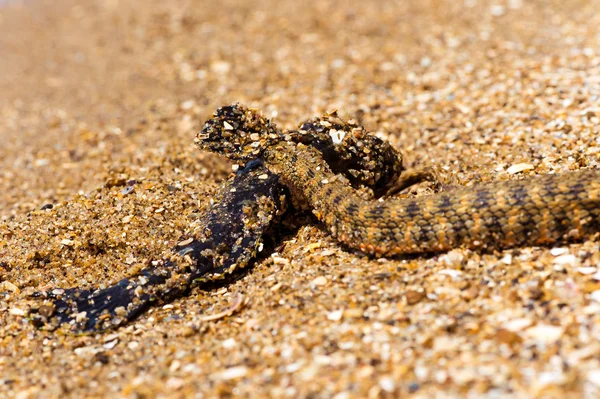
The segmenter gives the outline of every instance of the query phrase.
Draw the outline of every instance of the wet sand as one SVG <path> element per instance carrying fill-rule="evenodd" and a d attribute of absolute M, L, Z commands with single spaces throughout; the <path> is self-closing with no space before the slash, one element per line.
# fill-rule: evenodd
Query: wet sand
<path fill-rule="evenodd" d="M 469 396 L 562 397 L 567 394 L 591 397 L 600 394 L 600 243 L 597 239 L 555 247 L 527 247 L 489 253 L 458 249 L 445 254 L 397 259 L 372 259 L 343 249 L 317 224 L 305 225 L 240 279 L 215 290 L 192 289 L 190 295 L 165 306 L 155 307 L 125 327 L 101 334 L 77 336 L 36 329 L 24 316 L 33 302 L 30 293 L 52 287 L 109 285 L 164 255 L 205 208 L 221 183 L 231 174 L 231 164 L 215 155 L 200 153 L 193 145 L 193 136 L 216 108 L 236 100 L 261 109 L 281 127 L 293 128 L 300 121 L 337 108 L 342 116 L 355 119 L 402 151 L 408 167 L 436 166 L 446 187 L 600 166 L 600 3 L 572 1 L 440 2 L 313 2 L 310 6 L 291 1 L 227 2 L 73 2 L 67 2 L 30 2 L 0 8 L 0 329 L 0 397 L 214 397 L 223 396 L 322 397 Z M 244 304 L 230 316 L 210 320 L 241 297 Z M 425 195 L 433 190 L 425 183 L 403 195 Z M 122 191 L 130 181 L 135 181 L 133 192 Z"/>

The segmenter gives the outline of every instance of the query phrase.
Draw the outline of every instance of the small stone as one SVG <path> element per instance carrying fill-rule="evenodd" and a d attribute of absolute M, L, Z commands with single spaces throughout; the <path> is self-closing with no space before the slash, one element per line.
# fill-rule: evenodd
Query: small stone
<path fill-rule="evenodd" d="M 183 247 L 188 245 L 192 243 L 193 241 L 193 237 L 191 237 L 187 239 L 179 242 L 177 244 L 178 247 Z"/>
<path fill-rule="evenodd" d="M 560 371 L 556 370 L 557 371 L 552 371 L 544 372 L 540 373 L 538 377 L 537 384 L 540 387 L 548 387 L 552 386 L 561 385 L 566 382 L 566 377 L 564 373 Z"/>
<path fill-rule="evenodd" d="M 504 328 L 510 331 L 516 332 L 517 331 L 521 331 L 530 326 L 533 324 L 532 320 L 525 318 L 516 318 L 518 319 L 513 319 L 504 324 Z"/>
<path fill-rule="evenodd" d="M 81 312 L 79 312 L 74 315 L 76 322 L 81 322 L 86 321 L 87 317 L 87 312 L 85 311 Z"/>
<path fill-rule="evenodd" d="M 54 305 L 43 305 L 38 309 L 38 313 L 43 317 L 47 317 L 46 318 L 50 317 L 54 314 L 55 310 L 56 309 Z"/>
<path fill-rule="evenodd" d="M 557 326 L 550 325 L 546 324 L 539 324 L 530 328 L 525 331 L 528 337 L 533 339 L 539 342 L 547 344 L 552 343 L 558 340 L 562 335 L 564 331 L 564 328 Z"/>
<path fill-rule="evenodd" d="M 564 254 L 568 252 L 568 249 L 566 248 L 552 248 L 550 251 L 551 255 L 555 256 L 559 256 Z"/>
<path fill-rule="evenodd" d="M 290 261 L 286 258 L 285 258 L 278 256 L 272 256 L 273 263 L 279 265 L 289 265 L 290 263 Z"/>
<path fill-rule="evenodd" d="M 600 147 L 588 147 L 586 151 L 586 155 L 593 155 L 599 153 L 600 153 Z"/>
<path fill-rule="evenodd" d="M 118 344 L 119 340 L 120 339 L 115 339 L 111 341 L 104 344 L 103 347 L 106 349 L 112 349 Z"/>
<path fill-rule="evenodd" d="M 170 390 L 177 390 L 184 386 L 185 382 L 183 379 L 175 377 L 169 377 L 165 383 L 166 388 Z"/>
<path fill-rule="evenodd" d="M 16 316 L 25 316 L 26 314 L 26 313 L 23 309 L 17 308 L 10 308 L 9 313 L 10 314 Z"/>
<path fill-rule="evenodd" d="M 477 285 L 473 285 L 466 289 L 461 293 L 462 298 L 463 298 L 467 300 L 471 300 L 477 297 L 480 291 L 479 287 Z"/>
<path fill-rule="evenodd" d="M 418 303 L 425 298 L 426 294 L 427 293 L 423 290 L 408 290 L 404 295 L 405 298 L 408 305 L 413 305 Z"/>
<path fill-rule="evenodd" d="M 61 240 L 61 245 L 68 246 L 72 246 L 74 245 L 74 241 L 69 239 L 65 239 Z"/>
<path fill-rule="evenodd" d="M 587 374 L 587 379 L 590 383 L 599 388 L 600 388 L 600 369 L 593 369 L 595 370 L 590 370 Z"/>
<path fill-rule="evenodd" d="M 553 260 L 553 264 L 565 266 L 570 265 L 574 265 L 577 261 L 577 259 L 575 255 L 571 254 L 564 254 L 557 257 Z"/>
<path fill-rule="evenodd" d="M 329 135 L 330 135 L 334 144 L 337 145 L 342 143 L 346 133 L 344 131 L 340 130 L 335 130 L 333 129 L 329 131 Z"/>
<path fill-rule="evenodd" d="M 534 165 L 527 163 L 521 163 L 513 165 L 512 166 L 508 168 L 506 172 L 509 174 L 514 174 L 529 170 L 533 170 L 534 169 Z"/>
<path fill-rule="evenodd" d="M 133 192 L 135 188 L 133 187 L 135 186 L 128 186 L 121 190 L 121 194 L 124 196 L 129 194 Z"/>
<path fill-rule="evenodd" d="M 569 365 L 576 365 L 582 361 L 593 357 L 597 357 L 600 352 L 600 345 L 596 342 L 591 343 L 591 344 L 579 349 L 573 351 L 568 354 L 566 360 Z"/>
<path fill-rule="evenodd" d="M 322 256 L 329 256 L 333 255 L 337 253 L 336 250 L 332 249 L 325 249 L 319 254 Z"/>
<path fill-rule="evenodd" d="M 452 278 L 452 280 L 460 280 L 463 274 L 463 272 L 459 270 L 453 269 L 443 269 L 438 272 L 439 275 L 443 275 L 448 276 Z"/>
<path fill-rule="evenodd" d="M 313 285 L 318 286 L 323 286 L 327 284 L 328 280 L 325 276 L 318 276 L 320 277 L 316 277 L 312 282 Z"/>
<path fill-rule="evenodd" d="M 364 313 L 364 310 L 360 308 L 352 308 L 348 309 L 345 309 L 344 312 L 344 317 L 349 318 L 359 318 L 363 317 Z"/>
<path fill-rule="evenodd" d="M 196 330 L 194 327 L 190 326 L 185 326 L 181 332 L 181 336 L 184 337 L 189 337 L 193 336 L 196 332 Z"/>
<path fill-rule="evenodd" d="M 597 272 L 597 268 L 595 267 L 579 267 L 578 269 L 577 267 L 577 272 L 584 275 L 591 275 L 596 273 Z"/>
<path fill-rule="evenodd" d="M 14 284 L 8 281 L 3 281 L 1 282 L 0 283 L 0 292 L 4 291 L 8 291 L 16 293 L 19 293 L 20 291 L 18 287 Z"/>
<path fill-rule="evenodd" d="M 328 312 L 327 318 L 328 320 L 333 321 L 338 321 L 342 319 L 344 311 L 340 309 L 341 310 L 336 310 L 329 313 Z"/>
<path fill-rule="evenodd" d="M 440 261 L 442 261 L 446 266 L 451 267 L 456 267 L 461 265 L 464 259 L 464 255 L 461 250 L 453 250 L 441 256 L 440 257 Z"/>
<path fill-rule="evenodd" d="M 589 294 L 589 298 L 594 301 L 600 303 L 600 290 L 595 290 Z"/>
<path fill-rule="evenodd" d="M 506 329 L 499 329 L 496 333 L 496 338 L 500 343 L 504 343 L 509 345 L 518 344 L 522 342 L 523 340 L 520 335 L 513 331 Z"/>
<path fill-rule="evenodd" d="M 384 376 L 386 377 L 382 377 L 379 381 L 379 385 L 381 389 L 389 393 L 395 392 L 394 391 L 396 387 L 395 382 L 393 378 L 388 376 Z"/>
<path fill-rule="evenodd" d="M 235 366 L 237 367 L 232 367 L 218 373 L 217 372 L 217 376 L 222 380 L 226 380 L 225 381 L 234 379 L 241 378 L 247 375 L 248 371 L 248 368 L 244 366 Z"/>
<path fill-rule="evenodd" d="M 275 292 L 279 291 L 280 288 L 283 287 L 283 283 L 280 282 L 276 284 L 270 288 L 271 290 L 271 292 Z"/>

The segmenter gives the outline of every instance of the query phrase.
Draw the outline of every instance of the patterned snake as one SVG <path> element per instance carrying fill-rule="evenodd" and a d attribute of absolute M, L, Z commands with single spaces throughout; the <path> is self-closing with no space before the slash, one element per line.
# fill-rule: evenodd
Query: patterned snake
<path fill-rule="evenodd" d="M 510 181 L 489 183 L 413 199 L 388 199 L 384 201 L 365 199 L 336 174 L 317 149 L 296 139 L 293 134 L 285 134 L 276 129 L 268 119 L 242 105 L 234 105 L 220 109 L 208 122 L 195 141 L 200 148 L 218 153 L 238 161 L 260 158 L 271 172 L 279 176 L 280 180 L 289 188 L 296 203 L 310 208 L 320 221 L 324 222 L 333 236 L 348 247 L 378 256 L 391 256 L 403 254 L 442 251 L 461 246 L 472 248 L 504 248 L 521 245 L 542 245 L 564 240 L 574 240 L 589 237 L 600 230 L 600 170 L 589 170 Z"/>
<path fill-rule="evenodd" d="M 154 302 L 163 303 L 185 293 L 194 282 L 210 282 L 222 279 L 245 267 L 255 259 L 265 239 L 277 232 L 281 218 L 290 203 L 297 208 L 311 210 L 345 246 L 376 256 L 442 251 L 461 246 L 484 249 L 543 244 L 589 237 L 600 231 L 600 170 L 589 170 L 510 181 L 489 183 L 411 199 L 375 198 L 430 178 L 427 173 L 403 174 L 402 157 L 387 143 L 369 134 L 359 125 L 341 120 L 335 113 L 303 122 L 298 130 L 284 132 L 254 110 L 238 104 L 220 108 L 206 123 L 196 142 L 199 147 L 247 164 L 222 188 L 217 200 L 202 218 L 201 228 L 180 241 L 171 257 L 153 262 L 151 266 L 104 289 L 59 289 L 37 294 L 45 299 L 43 305 L 31 311 L 34 322 L 54 328 L 63 324 L 76 331 L 97 331 L 116 327 L 132 319 Z"/>

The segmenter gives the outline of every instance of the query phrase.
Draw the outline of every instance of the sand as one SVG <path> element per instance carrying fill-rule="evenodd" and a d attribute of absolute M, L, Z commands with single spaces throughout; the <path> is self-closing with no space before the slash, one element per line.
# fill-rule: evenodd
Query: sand
<path fill-rule="evenodd" d="M 291 128 L 304 119 L 335 109 L 343 116 L 355 119 L 402 151 L 409 167 L 435 166 L 447 187 L 599 166 L 600 147 L 600 1 L 521 1 L 299 2 L 286 0 L 257 2 L 67 1 L 7 1 L 0 12 L 0 397 L 291 397 L 447 397 L 464 396 L 563 397 L 567 394 L 592 397 L 600 394 L 600 243 L 597 239 L 554 247 L 527 247 L 490 253 L 458 249 L 443 254 L 401 259 L 371 259 L 340 247 L 318 223 L 305 225 L 240 279 L 216 290 L 193 289 L 188 296 L 152 309 L 127 326 L 101 334 L 77 336 L 36 329 L 26 318 L 32 292 L 57 287 L 108 285 L 142 267 L 170 249 L 231 173 L 231 164 L 217 157 L 194 149 L 193 136 L 216 108 L 236 100 L 261 109 L 281 126 Z M 211 318 L 241 299 L 242 303 L 231 316 Z M 433 189 L 425 183 L 404 195 L 425 195 Z M 122 190 L 134 180 L 133 193 Z"/>

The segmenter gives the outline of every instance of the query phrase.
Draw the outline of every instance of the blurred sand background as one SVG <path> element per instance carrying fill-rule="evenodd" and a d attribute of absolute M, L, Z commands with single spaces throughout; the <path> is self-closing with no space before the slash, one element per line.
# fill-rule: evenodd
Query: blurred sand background
<path fill-rule="evenodd" d="M 318 224 L 305 226 L 240 280 L 218 290 L 193 289 L 190 296 L 151 310 L 124 328 L 98 335 L 72 336 L 37 330 L 25 318 L 30 292 L 51 287 L 110 285 L 170 249 L 230 173 L 231 165 L 218 157 L 198 152 L 191 143 L 204 120 L 218 107 L 238 100 L 258 108 L 288 129 L 305 119 L 337 108 L 343 117 L 354 118 L 401 150 L 409 167 L 436 165 L 447 185 L 469 185 L 491 180 L 598 167 L 600 147 L 600 1 L 287 1 L 70 1 L 8 1 L 0 11 L 0 397 L 326 397 L 519 397 L 596 397 L 600 390 L 600 245 L 597 240 L 551 248 L 528 247 L 488 254 L 458 249 L 445 254 L 407 259 L 372 259 L 341 249 Z M 249 302 L 231 317 L 206 322 L 205 317 L 225 310 L 239 294 Z M 118 182 L 136 180 L 134 193 L 125 196 Z M 405 195 L 421 195 L 432 189 L 424 184 Z"/>

